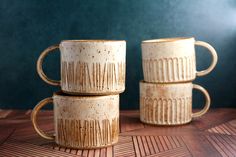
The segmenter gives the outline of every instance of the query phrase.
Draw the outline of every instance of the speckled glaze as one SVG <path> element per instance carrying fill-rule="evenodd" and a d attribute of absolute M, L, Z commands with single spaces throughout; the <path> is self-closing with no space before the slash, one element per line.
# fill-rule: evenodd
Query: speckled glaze
<path fill-rule="evenodd" d="M 112 145 L 118 142 L 119 126 L 119 95 L 97 96 L 66 96 L 59 93 L 55 93 L 52 98 L 47 98 L 41 101 L 34 109 L 32 113 L 32 120 L 34 127 L 38 134 L 47 139 L 54 139 L 57 144 L 67 147 L 73 148 L 88 149 L 104 147 Z M 55 138 L 46 134 L 38 127 L 36 118 L 37 114 L 41 107 L 50 102 L 53 102 L 54 106 L 54 118 Z"/>
<path fill-rule="evenodd" d="M 198 85 L 190 83 L 192 82 L 186 83 L 164 84 L 148 83 L 141 81 L 140 84 L 140 118 L 142 122 L 151 124 L 162 125 L 176 125 L 183 124 L 187 123 L 191 121 L 193 117 L 197 117 L 201 116 L 207 112 L 210 106 L 210 98 L 208 92 L 202 87 Z M 196 89 L 201 91 L 205 95 L 206 101 L 204 108 L 200 111 L 192 114 L 192 89 Z"/>
<path fill-rule="evenodd" d="M 148 82 L 157 83 L 166 83 L 185 82 L 194 80 L 198 76 L 202 76 L 207 74 L 211 72 L 214 68 L 217 62 L 217 54 L 213 47 L 207 43 L 201 41 L 197 41 L 193 38 L 168 38 L 164 39 L 160 39 L 148 40 L 142 42 L 142 61 L 143 69 L 144 81 Z M 212 62 L 208 69 L 197 72 L 196 68 L 195 45 L 203 46 L 208 49 L 212 57 Z"/>
<path fill-rule="evenodd" d="M 125 89 L 125 73 L 126 43 L 125 41 L 101 40 L 66 40 L 61 42 L 59 46 L 57 45 L 50 47 L 43 52 L 39 58 L 38 63 L 38 72 L 42 79 L 46 82 L 52 85 L 61 85 L 62 91 L 66 93 L 75 95 L 79 94 L 88 95 L 98 95 L 111 94 L 122 93 Z M 42 61 L 45 56 L 50 52 L 59 47 L 61 54 L 61 80 L 60 82 L 48 79 L 42 70 Z"/>

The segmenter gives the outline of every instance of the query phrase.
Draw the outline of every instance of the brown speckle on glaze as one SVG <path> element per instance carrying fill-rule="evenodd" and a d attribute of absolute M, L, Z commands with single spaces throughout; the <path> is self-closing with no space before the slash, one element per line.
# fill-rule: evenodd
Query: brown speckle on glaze
<path fill-rule="evenodd" d="M 56 129 L 56 143 L 66 147 L 81 148 L 81 149 L 92 148 L 97 148 L 106 146 L 111 145 L 118 142 L 119 126 L 119 95 L 97 96 L 72 96 L 56 94 L 54 98 L 54 112 Z M 68 108 L 68 102 L 71 105 Z M 101 103 L 96 103 L 99 101 Z"/>
<path fill-rule="evenodd" d="M 122 93 L 125 88 L 125 65 L 126 43 L 123 41 L 112 41 L 114 42 L 106 41 L 95 41 L 97 40 L 85 41 L 76 40 L 70 41 L 68 40 L 60 44 L 61 56 L 61 83 L 60 81 L 61 88 L 65 93 L 74 94 L 100 95 L 116 93 Z M 102 53 L 106 51 L 108 53 Z"/>

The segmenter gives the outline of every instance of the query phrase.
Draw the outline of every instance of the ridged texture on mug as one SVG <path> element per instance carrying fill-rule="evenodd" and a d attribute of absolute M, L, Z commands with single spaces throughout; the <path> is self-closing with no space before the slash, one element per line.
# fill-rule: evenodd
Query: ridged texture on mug
<path fill-rule="evenodd" d="M 163 125 L 175 125 L 187 123 L 191 121 L 192 105 L 192 97 L 168 98 L 170 99 L 160 98 L 141 97 L 140 100 L 140 117 L 141 121 L 146 122 L 144 123 Z"/>
<path fill-rule="evenodd" d="M 66 96 L 54 94 L 53 99 L 54 103 L 55 131 L 56 143 L 63 146 L 76 148 L 87 149 L 98 148 L 108 146 L 113 144 L 118 141 L 119 127 L 119 95 L 93 96 Z"/>
<path fill-rule="evenodd" d="M 108 92 L 115 93 L 119 93 L 125 90 L 125 64 L 124 62 L 112 63 L 103 63 L 105 64 L 97 63 L 90 63 L 92 64 L 81 62 L 67 62 L 63 61 L 61 67 L 61 82 L 63 83 L 62 88 L 63 92 L 64 91 L 84 93 L 93 93 L 97 94 L 102 93 L 110 93 Z"/>
<path fill-rule="evenodd" d="M 179 82 L 193 80 L 196 76 L 196 64 L 195 57 L 193 56 L 187 56 L 183 57 L 166 58 L 156 59 L 142 59 L 144 77 L 144 81 L 149 82 L 161 82 L 159 83 L 168 82 Z"/>
<path fill-rule="evenodd" d="M 111 120 L 107 119 L 101 120 L 102 121 L 96 120 L 85 120 L 63 119 L 57 119 L 57 123 L 58 135 L 56 140 L 58 144 L 64 145 L 68 147 L 81 148 L 94 148 L 108 146 L 118 142 L 119 126 L 119 119 L 118 117 Z"/>

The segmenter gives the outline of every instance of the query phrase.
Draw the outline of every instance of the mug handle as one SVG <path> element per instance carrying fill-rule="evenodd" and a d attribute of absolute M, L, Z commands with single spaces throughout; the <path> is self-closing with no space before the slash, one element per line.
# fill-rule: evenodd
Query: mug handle
<path fill-rule="evenodd" d="M 203 87 L 199 85 L 193 84 L 193 89 L 196 89 L 200 91 L 204 94 L 206 100 L 204 108 L 200 111 L 195 113 L 192 113 L 192 117 L 194 118 L 199 117 L 206 113 L 208 110 L 210 106 L 211 100 L 209 95 L 207 91 Z"/>
<path fill-rule="evenodd" d="M 51 85 L 58 86 L 60 85 L 60 81 L 49 79 L 44 72 L 42 66 L 43 61 L 46 56 L 51 52 L 54 52 L 52 51 L 59 48 L 59 45 L 57 44 L 55 45 L 53 45 L 44 50 L 40 55 L 37 61 L 37 71 L 42 80 Z"/>
<path fill-rule="evenodd" d="M 213 70 L 217 63 L 218 57 L 216 52 L 214 48 L 209 44 L 205 42 L 201 41 L 195 41 L 195 45 L 204 47 L 208 49 L 212 57 L 212 61 L 210 66 L 206 69 L 201 71 L 197 71 L 196 74 L 196 76 L 203 76 L 208 74 Z"/>
<path fill-rule="evenodd" d="M 31 116 L 31 120 L 34 128 L 37 133 L 42 137 L 49 140 L 53 140 L 55 137 L 51 135 L 49 135 L 40 129 L 37 122 L 37 115 L 41 108 L 47 104 L 52 103 L 53 103 L 53 98 L 51 97 L 47 98 L 46 98 L 41 101 L 36 105 L 32 111 Z"/>

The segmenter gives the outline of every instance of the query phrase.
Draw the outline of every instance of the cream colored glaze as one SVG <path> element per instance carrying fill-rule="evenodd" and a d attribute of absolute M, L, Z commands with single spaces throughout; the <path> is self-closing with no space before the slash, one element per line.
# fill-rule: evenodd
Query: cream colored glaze
<path fill-rule="evenodd" d="M 142 42 L 142 57 L 143 69 L 144 81 L 148 82 L 159 83 L 166 83 L 183 82 L 190 81 L 194 80 L 197 76 L 202 76 L 207 74 L 211 72 L 214 68 L 217 62 L 217 54 L 213 47 L 207 43 L 201 41 L 197 41 L 193 38 L 168 38 L 164 39 L 148 40 Z M 203 46 L 203 47 L 207 48 L 212 56 L 212 62 L 208 69 L 197 72 L 196 68 L 195 45 Z"/>
<path fill-rule="evenodd" d="M 49 84 L 54 85 L 60 85 L 63 91 L 70 94 L 71 93 L 79 95 L 80 94 L 87 94 L 100 95 L 114 93 L 122 93 L 125 89 L 125 79 L 126 47 L 126 41 L 94 40 L 66 40 L 57 45 L 52 46 L 43 51 L 38 60 L 37 66 L 37 70 L 40 76 L 43 80 Z M 49 79 L 44 73 L 42 69 L 42 63 L 45 56 L 53 50 L 59 48 L 60 48 L 61 56 L 61 81 L 57 81 Z"/>
<path fill-rule="evenodd" d="M 65 147 L 85 149 L 90 149 L 95 148 L 106 147 L 114 144 L 118 142 L 119 126 L 119 95 L 99 96 L 67 96 L 56 93 L 52 98 L 47 98 L 38 103 L 32 112 L 31 118 L 32 118 L 33 125 L 38 134 L 44 138 L 49 139 L 54 139 L 53 136 L 48 135 L 39 128 L 37 122 L 37 113 L 42 107 L 48 103 L 53 102 L 54 106 L 54 115 L 55 141 L 56 143 Z"/>

